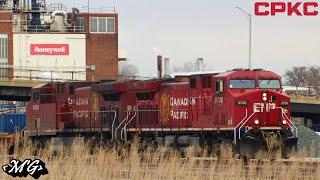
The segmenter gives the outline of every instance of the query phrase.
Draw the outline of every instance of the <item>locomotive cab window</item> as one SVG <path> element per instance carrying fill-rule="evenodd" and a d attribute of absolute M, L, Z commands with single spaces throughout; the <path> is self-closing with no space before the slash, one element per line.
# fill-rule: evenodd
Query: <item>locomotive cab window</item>
<path fill-rule="evenodd" d="M 232 89 L 251 89 L 255 88 L 255 80 L 243 79 L 237 79 L 235 80 L 230 80 L 229 83 L 229 88 Z"/>
<path fill-rule="evenodd" d="M 224 92 L 224 81 L 222 80 L 217 80 L 215 84 L 215 87 L 216 93 L 220 93 Z"/>
<path fill-rule="evenodd" d="M 281 85 L 280 80 L 276 79 L 260 79 L 258 82 L 258 86 L 259 88 L 272 89 L 280 89 L 281 87 Z"/>

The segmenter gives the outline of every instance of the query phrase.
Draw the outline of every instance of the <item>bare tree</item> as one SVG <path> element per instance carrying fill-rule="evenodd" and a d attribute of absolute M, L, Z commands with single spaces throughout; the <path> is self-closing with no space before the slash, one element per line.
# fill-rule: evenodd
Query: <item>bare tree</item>
<path fill-rule="evenodd" d="M 319 90 L 320 82 L 320 78 L 319 80 L 320 74 L 320 67 L 316 66 L 312 66 L 308 67 L 304 66 L 296 66 L 291 70 L 287 70 L 285 74 L 286 84 L 291 86 L 295 86 L 297 88 L 296 90 L 296 94 L 298 91 L 298 87 L 302 87 L 304 86 L 309 88 L 309 95 L 314 94 L 314 92 L 320 93 L 320 88 Z"/>
<path fill-rule="evenodd" d="M 134 65 L 130 64 L 126 62 L 125 62 L 121 63 L 121 64 L 119 68 L 119 79 L 120 81 L 131 80 L 135 79 L 139 72 L 138 68 Z"/>
<path fill-rule="evenodd" d="M 292 70 L 287 70 L 285 73 L 286 84 L 290 86 L 301 87 L 306 85 L 307 67 L 304 66 L 300 67 L 295 66 Z"/>
<path fill-rule="evenodd" d="M 307 72 L 306 79 L 307 86 L 309 87 L 309 94 L 311 93 L 311 89 L 312 89 L 319 94 L 319 89 L 320 81 L 319 76 L 320 78 L 320 67 L 316 66 L 312 66 L 310 67 L 309 67 Z"/>

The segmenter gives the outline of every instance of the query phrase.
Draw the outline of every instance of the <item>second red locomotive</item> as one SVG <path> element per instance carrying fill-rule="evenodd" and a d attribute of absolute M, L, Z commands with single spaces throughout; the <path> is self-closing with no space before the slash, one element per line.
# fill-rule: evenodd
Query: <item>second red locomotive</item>
<path fill-rule="evenodd" d="M 75 137 L 80 135 L 85 137 L 98 136 L 107 142 L 112 141 L 128 141 L 136 135 L 141 137 L 142 145 L 155 145 L 160 148 L 165 145 L 182 147 L 191 146 L 211 147 L 222 142 L 228 142 L 234 144 L 238 153 L 244 155 L 251 154 L 267 146 L 268 138 L 274 136 L 280 143 L 283 150 L 288 151 L 297 146 L 297 131 L 290 119 L 290 98 L 283 90 L 281 84 L 281 77 L 273 72 L 261 70 L 234 70 L 220 73 L 207 72 L 178 75 L 171 79 L 158 79 L 142 81 L 91 83 L 49 83 L 33 88 L 32 100 L 27 104 L 27 135 L 36 138 Z"/>

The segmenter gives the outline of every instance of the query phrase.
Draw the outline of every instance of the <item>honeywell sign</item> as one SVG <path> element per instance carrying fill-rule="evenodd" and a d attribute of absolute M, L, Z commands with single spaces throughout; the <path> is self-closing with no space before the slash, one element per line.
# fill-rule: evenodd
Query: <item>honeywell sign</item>
<path fill-rule="evenodd" d="M 69 55 L 69 44 L 31 44 L 30 47 L 30 55 Z"/>

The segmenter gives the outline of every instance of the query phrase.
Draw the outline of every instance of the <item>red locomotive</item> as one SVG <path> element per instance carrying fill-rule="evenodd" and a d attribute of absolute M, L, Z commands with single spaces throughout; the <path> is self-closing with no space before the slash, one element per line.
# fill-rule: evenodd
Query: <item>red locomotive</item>
<path fill-rule="evenodd" d="M 85 137 L 97 136 L 106 141 L 126 141 L 137 135 L 141 136 L 142 145 L 155 145 L 159 147 L 166 145 L 181 147 L 192 145 L 211 147 L 222 142 L 228 142 L 233 143 L 240 154 L 254 153 L 262 147 L 266 147 L 268 137 L 274 136 L 286 150 L 296 148 L 297 138 L 297 130 L 290 120 L 290 98 L 282 89 L 280 76 L 270 71 L 258 70 L 234 70 L 221 73 L 194 73 L 178 75 L 171 79 L 160 79 L 141 81 L 91 83 L 50 83 L 33 88 L 32 99 L 27 106 L 27 135 L 37 138 L 68 137 L 75 137 L 81 135 Z"/>

